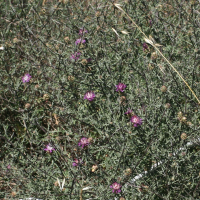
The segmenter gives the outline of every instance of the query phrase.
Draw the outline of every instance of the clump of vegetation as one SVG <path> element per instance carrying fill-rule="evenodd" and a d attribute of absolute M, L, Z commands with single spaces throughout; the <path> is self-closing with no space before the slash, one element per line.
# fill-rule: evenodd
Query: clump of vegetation
<path fill-rule="evenodd" d="M 199 2 L 194 0 L 188 1 L 133 1 L 128 0 L 110 1 L 35 0 L 14 0 L 1 2 L 0 7 L 2 11 L 1 19 L 0 64 L 1 69 L 0 98 L 0 160 L 0 199 L 21 199 L 31 197 L 42 199 L 71 199 L 75 200 L 92 199 L 152 199 L 156 200 L 165 199 L 194 199 L 199 197 L 199 178 L 200 174 L 199 155 L 199 132 L 200 128 L 199 101 L 200 66 L 199 35 Z"/>

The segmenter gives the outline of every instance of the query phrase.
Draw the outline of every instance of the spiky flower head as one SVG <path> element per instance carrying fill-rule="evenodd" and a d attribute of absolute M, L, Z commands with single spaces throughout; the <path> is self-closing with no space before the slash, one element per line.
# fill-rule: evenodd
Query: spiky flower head
<path fill-rule="evenodd" d="M 139 117 L 135 115 L 133 116 L 132 116 L 130 121 L 131 121 L 132 124 L 133 122 L 133 126 L 136 127 L 140 126 L 142 123 L 142 119 Z"/>
<path fill-rule="evenodd" d="M 88 138 L 84 137 L 82 138 L 81 138 L 78 144 L 78 146 L 81 146 L 81 148 L 85 148 L 84 147 L 89 145 L 89 141 Z"/>
<path fill-rule="evenodd" d="M 77 165 L 82 164 L 82 159 L 74 159 L 74 163 L 73 161 L 72 166 L 79 166 Z"/>
<path fill-rule="evenodd" d="M 122 187 L 119 183 L 115 182 L 109 187 L 113 189 L 112 192 L 117 194 L 121 192 L 121 189 L 120 188 Z"/>
<path fill-rule="evenodd" d="M 29 82 L 31 78 L 30 74 L 25 74 L 23 78 L 22 76 L 22 79 L 23 83 L 28 82 Z"/>
<path fill-rule="evenodd" d="M 51 153 L 56 150 L 51 146 L 53 145 L 49 144 L 45 146 L 47 147 L 44 149 L 44 150 L 50 153 Z"/>
<path fill-rule="evenodd" d="M 87 99 L 89 101 L 93 101 L 95 97 L 95 93 L 93 91 L 89 91 L 85 93 L 84 98 L 85 99 Z"/>
<path fill-rule="evenodd" d="M 70 59 L 74 61 L 78 60 L 80 57 L 81 53 L 79 52 L 75 52 L 75 53 L 71 55 Z"/>
<path fill-rule="evenodd" d="M 120 83 L 114 87 L 118 88 L 116 89 L 117 93 L 118 91 L 123 92 L 125 91 L 126 85 L 122 83 Z"/>
<path fill-rule="evenodd" d="M 86 29 L 82 28 L 80 29 L 79 30 L 79 35 L 82 36 L 86 33 L 88 33 L 88 31 Z"/>
<path fill-rule="evenodd" d="M 76 45 L 81 44 L 85 44 L 86 42 L 86 40 L 81 38 L 80 38 L 76 40 L 75 43 Z"/>
<path fill-rule="evenodd" d="M 128 112 L 125 112 L 126 115 L 130 116 L 134 113 L 133 112 L 130 108 L 126 111 Z"/>

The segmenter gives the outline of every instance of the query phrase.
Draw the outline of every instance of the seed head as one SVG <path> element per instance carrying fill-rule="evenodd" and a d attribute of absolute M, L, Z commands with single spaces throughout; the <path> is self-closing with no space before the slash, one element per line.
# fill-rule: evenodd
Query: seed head
<path fill-rule="evenodd" d="M 167 91 L 167 87 L 166 86 L 162 86 L 161 89 L 162 92 L 166 92 Z"/>
<path fill-rule="evenodd" d="M 31 106 L 31 104 L 30 103 L 26 103 L 25 105 L 25 109 L 29 109 Z"/>
<path fill-rule="evenodd" d="M 43 96 L 43 100 L 48 101 L 49 99 L 49 95 L 48 94 L 44 94 Z"/>
<path fill-rule="evenodd" d="M 187 134 L 186 133 L 182 133 L 181 136 L 182 141 L 183 140 L 187 139 Z"/>

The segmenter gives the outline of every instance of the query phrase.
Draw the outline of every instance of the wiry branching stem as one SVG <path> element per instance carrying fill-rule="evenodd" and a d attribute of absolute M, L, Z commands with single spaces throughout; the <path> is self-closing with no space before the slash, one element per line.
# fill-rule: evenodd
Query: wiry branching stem
<path fill-rule="evenodd" d="M 167 62 L 178 75 L 183 81 L 192 93 L 197 100 L 200 105 L 200 101 L 194 92 L 189 85 L 181 75 L 176 69 L 170 62 L 162 53 L 157 47 L 157 46 L 161 46 L 163 45 L 156 44 L 152 37 L 150 35 L 149 39 L 147 36 L 141 29 L 133 20 L 120 6 L 120 4 L 114 4 L 115 8 L 116 7 L 124 13 L 125 13 L 127 17 L 131 20 L 135 27 L 137 27 L 138 30 L 143 34 L 145 38 L 144 38 L 146 42 L 153 46 L 157 51 Z"/>

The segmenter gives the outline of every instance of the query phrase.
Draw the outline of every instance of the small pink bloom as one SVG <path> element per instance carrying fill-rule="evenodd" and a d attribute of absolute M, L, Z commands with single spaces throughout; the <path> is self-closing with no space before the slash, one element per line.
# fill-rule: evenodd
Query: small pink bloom
<path fill-rule="evenodd" d="M 134 112 L 130 109 L 128 109 L 127 112 L 125 112 L 126 115 L 130 115 Z"/>
<path fill-rule="evenodd" d="M 126 87 L 126 85 L 122 83 L 120 83 L 114 87 L 118 88 L 115 90 L 117 91 L 124 92 Z"/>
<path fill-rule="evenodd" d="M 82 137 L 84 138 L 81 138 L 78 144 L 79 147 L 80 145 L 83 149 L 84 147 L 89 145 L 89 141 L 88 138 Z"/>
<path fill-rule="evenodd" d="M 11 169 L 11 165 L 9 164 L 7 167 L 7 169 Z"/>
<path fill-rule="evenodd" d="M 51 152 L 56 150 L 50 145 L 52 144 L 48 144 L 47 146 L 46 144 L 46 148 L 44 150 L 50 153 L 53 153 Z"/>
<path fill-rule="evenodd" d="M 90 101 L 94 100 L 95 96 L 94 92 L 93 91 L 89 91 L 85 93 L 84 98 L 84 99 L 88 99 L 86 100 Z"/>
<path fill-rule="evenodd" d="M 86 43 L 86 40 L 81 38 L 80 38 L 76 40 L 75 43 L 77 45 L 81 43 L 82 44 Z"/>
<path fill-rule="evenodd" d="M 74 163 L 73 161 L 72 166 L 79 166 L 77 165 L 82 164 L 82 159 L 74 159 Z"/>
<path fill-rule="evenodd" d="M 23 83 L 28 82 L 29 82 L 31 78 L 30 74 L 25 74 L 23 78 L 22 76 L 22 79 Z"/>
<path fill-rule="evenodd" d="M 79 52 L 75 52 L 75 53 L 71 55 L 70 59 L 74 61 L 78 60 L 80 57 L 81 53 Z"/>
<path fill-rule="evenodd" d="M 122 192 L 121 191 L 120 188 L 122 187 L 119 183 L 115 182 L 109 187 L 113 189 L 112 192 L 117 194 L 118 193 Z"/>
<path fill-rule="evenodd" d="M 88 33 L 88 31 L 86 29 L 82 28 L 79 30 L 79 35 L 82 36 L 86 33 Z"/>
<path fill-rule="evenodd" d="M 133 123 L 134 127 L 136 127 L 142 124 L 143 123 L 141 118 L 135 115 L 133 116 L 132 116 L 130 121 Z"/>

